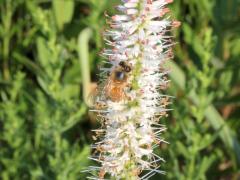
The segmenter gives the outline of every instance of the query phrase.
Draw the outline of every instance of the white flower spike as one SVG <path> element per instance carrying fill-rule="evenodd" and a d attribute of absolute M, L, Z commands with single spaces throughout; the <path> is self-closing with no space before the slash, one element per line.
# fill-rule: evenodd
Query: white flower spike
<path fill-rule="evenodd" d="M 108 16 L 111 29 L 107 30 L 104 34 L 108 49 L 103 50 L 102 55 L 106 57 L 108 66 L 102 69 L 101 80 L 95 100 L 95 111 L 100 119 L 102 124 L 102 129 L 94 130 L 100 140 L 91 147 L 95 149 L 94 155 L 90 158 L 102 164 L 100 167 L 88 167 L 93 176 L 88 179 L 125 179 L 129 180 L 144 179 L 148 179 L 156 173 L 165 173 L 162 171 L 158 170 L 160 161 L 165 161 L 154 153 L 153 149 L 161 143 L 165 141 L 159 137 L 166 128 L 158 123 L 160 118 L 167 115 L 169 100 L 170 96 L 161 94 L 163 90 L 167 88 L 169 81 L 166 75 L 170 72 L 162 66 L 168 60 L 173 58 L 172 47 L 174 43 L 169 32 L 180 25 L 180 22 L 171 19 L 165 15 L 170 11 L 166 6 L 174 0 L 122 0 L 122 5 L 115 7 L 122 13 L 111 17 Z M 94 170 L 99 172 L 95 175 Z"/>

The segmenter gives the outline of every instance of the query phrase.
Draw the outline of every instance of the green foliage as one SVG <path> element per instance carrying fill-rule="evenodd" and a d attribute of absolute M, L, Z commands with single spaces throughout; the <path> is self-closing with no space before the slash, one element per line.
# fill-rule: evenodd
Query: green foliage
<path fill-rule="evenodd" d="M 1 147 L 0 152 L 1 156 L 0 163 L 0 175 L 1 179 L 80 179 L 86 176 L 80 172 L 89 164 L 89 160 L 85 157 L 89 156 L 90 150 L 85 133 L 84 124 L 86 121 L 85 115 L 87 111 L 86 105 L 82 102 L 81 95 L 81 75 L 80 66 L 78 60 L 76 38 L 68 39 L 63 32 L 63 26 L 67 23 L 71 23 L 74 6 L 67 5 L 64 12 L 59 13 L 64 5 L 53 2 L 22 1 L 5 1 L 1 2 L 1 14 L 2 18 L 1 25 L 1 38 L 1 73 L 1 84 L 0 121 L 1 125 L 0 140 Z M 61 16 L 66 17 L 63 21 Z M 7 21 L 8 25 L 3 24 Z"/>
<path fill-rule="evenodd" d="M 91 72 L 93 81 L 96 81 L 97 65 L 103 61 L 98 54 L 104 45 L 101 33 L 106 25 L 104 14 L 105 9 L 110 14 L 116 13 L 113 7 L 121 1 L 117 0 L 0 0 L 0 136 L 0 179 L 6 180 L 11 179 L 86 179 L 86 174 L 80 172 L 91 163 L 87 158 L 90 153 L 90 129 L 95 128 L 95 119 L 87 115 L 87 95 L 90 91 L 89 72 Z M 240 49 L 239 0 L 179 0 L 172 3 L 173 15 L 182 22 L 182 26 L 176 32 L 176 41 L 179 42 L 175 49 L 175 63 L 168 63 L 172 70 L 171 78 L 172 82 L 170 90 L 165 93 L 176 96 L 171 106 L 174 110 L 170 113 L 170 117 L 161 120 L 168 128 L 164 136 L 171 145 L 164 145 L 156 151 L 168 161 L 160 168 L 166 171 L 167 175 L 157 175 L 151 179 L 180 179 L 184 180 L 221 179 L 238 179 L 240 175 L 240 131 L 240 115 L 238 110 L 240 105 L 240 95 L 239 90 L 240 78 L 239 67 Z"/>

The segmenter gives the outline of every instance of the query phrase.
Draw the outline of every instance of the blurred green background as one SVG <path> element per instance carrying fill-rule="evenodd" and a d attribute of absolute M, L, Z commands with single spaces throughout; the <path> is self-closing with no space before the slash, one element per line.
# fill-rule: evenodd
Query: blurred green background
<path fill-rule="evenodd" d="M 90 145 L 92 141 L 91 129 L 97 128 L 99 124 L 92 114 L 88 114 L 88 108 L 85 102 L 87 95 L 98 79 L 98 66 L 104 60 L 98 55 L 104 45 L 101 34 L 106 26 L 104 11 L 111 15 L 115 13 L 114 6 L 120 3 L 121 0 L 0 0 L 0 167 L 0 179 L 6 180 L 15 179 L 27 180 L 32 179 L 47 180 L 58 179 L 65 180 L 86 179 L 86 174 L 81 173 L 82 169 L 94 163 L 86 158 L 91 154 Z M 171 87 L 166 93 L 175 97 L 170 108 L 174 109 L 166 119 L 161 119 L 161 123 L 166 125 L 169 129 L 162 135 L 170 144 L 163 144 L 156 152 L 167 160 L 162 165 L 160 169 L 166 171 L 166 175 L 156 175 L 151 179 L 205 180 L 203 179 L 218 180 L 240 179 L 240 49 L 240 0 L 176 0 L 171 6 L 173 17 L 181 21 L 182 25 L 174 34 L 178 43 L 175 48 L 175 60 L 167 65 L 172 69 L 171 78 Z"/>

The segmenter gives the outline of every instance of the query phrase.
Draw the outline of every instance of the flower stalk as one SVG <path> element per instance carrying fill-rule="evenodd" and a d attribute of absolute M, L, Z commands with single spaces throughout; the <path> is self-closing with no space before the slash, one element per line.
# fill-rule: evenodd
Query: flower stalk
<path fill-rule="evenodd" d="M 163 94 L 163 91 L 168 87 L 169 81 L 167 78 L 168 70 L 164 68 L 164 63 L 173 58 L 172 47 L 174 43 L 169 32 L 174 28 L 181 24 L 177 21 L 172 20 L 165 15 L 171 11 L 165 6 L 173 1 L 171 0 L 122 0 L 122 4 L 116 7 L 120 14 L 111 17 L 107 16 L 110 27 L 104 34 L 106 44 L 108 48 L 103 50 L 102 54 L 106 59 L 106 67 L 102 69 L 101 80 L 95 100 L 95 109 L 102 124 L 102 129 L 94 130 L 99 140 L 96 144 L 91 147 L 96 150 L 91 158 L 102 165 L 99 167 L 90 167 L 88 171 L 97 171 L 99 172 L 88 179 L 147 179 L 157 173 L 165 173 L 159 170 L 159 163 L 165 160 L 154 153 L 154 149 L 160 144 L 166 141 L 159 136 L 166 129 L 164 125 L 159 124 L 159 119 L 164 116 L 167 116 L 169 100 L 170 96 Z"/>

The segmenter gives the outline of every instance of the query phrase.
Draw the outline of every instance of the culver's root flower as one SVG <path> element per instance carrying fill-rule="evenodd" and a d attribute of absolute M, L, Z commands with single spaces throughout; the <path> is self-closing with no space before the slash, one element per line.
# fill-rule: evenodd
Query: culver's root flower
<path fill-rule="evenodd" d="M 164 160 L 153 152 L 160 143 L 165 142 L 160 136 L 165 129 L 165 126 L 159 124 L 159 118 L 167 115 L 169 100 L 169 96 L 161 94 L 168 86 L 169 81 L 167 78 L 168 70 L 163 67 L 164 63 L 173 57 L 172 48 L 174 44 L 170 33 L 173 28 L 178 27 L 180 23 L 171 19 L 167 14 L 170 10 L 165 6 L 173 1 L 171 0 L 122 0 L 122 4 L 116 7 L 121 13 L 111 17 L 107 16 L 110 29 L 105 31 L 104 35 L 106 42 L 107 49 L 103 50 L 102 54 L 106 59 L 106 66 L 102 69 L 100 85 L 94 99 L 95 106 L 94 110 L 98 116 L 102 124 L 102 129 L 94 130 L 99 141 L 92 146 L 95 154 L 90 158 L 100 163 L 100 167 L 91 166 L 88 170 L 93 175 L 88 179 L 127 179 L 131 180 L 140 179 L 147 179 L 156 173 L 165 173 L 159 170 L 159 163 Z"/>

